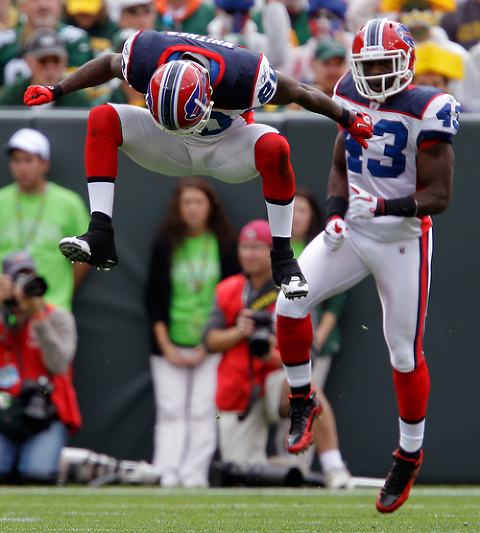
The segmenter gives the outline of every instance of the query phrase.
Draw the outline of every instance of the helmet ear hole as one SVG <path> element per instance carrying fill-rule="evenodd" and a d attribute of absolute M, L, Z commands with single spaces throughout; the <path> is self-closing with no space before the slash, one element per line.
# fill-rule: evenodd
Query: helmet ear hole
<path fill-rule="evenodd" d="M 413 79 L 415 60 L 415 47 L 413 38 L 405 26 L 396 21 L 385 18 L 377 18 L 366 23 L 357 33 L 353 42 L 351 59 L 352 67 L 352 73 L 358 92 L 364 97 L 377 102 L 383 102 L 389 97 L 406 89 Z M 385 61 L 390 59 L 392 63 L 391 72 L 366 76 L 363 66 L 366 61 Z"/>
<path fill-rule="evenodd" d="M 166 63 L 157 68 L 150 81 L 146 97 L 146 102 L 153 119 L 158 127 L 171 134 L 182 136 L 198 133 L 204 129 L 210 117 L 213 104 L 211 100 L 212 91 L 209 72 L 205 67 L 191 60 L 177 60 Z"/>

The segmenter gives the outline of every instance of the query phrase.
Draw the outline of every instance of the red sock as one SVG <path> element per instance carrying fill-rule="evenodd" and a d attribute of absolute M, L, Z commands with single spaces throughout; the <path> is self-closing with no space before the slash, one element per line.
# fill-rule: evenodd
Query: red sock
<path fill-rule="evenodd" d="M 290 203 L 294 196 L 295 190 L 295 179 L 292 167 L 290 161 L 290 148 L 287 140 L 283 135 L 271 132 L 263 135 L 257 141 L 255 145 L 255 165 L 262 178 L 264 196 L 268 202 L 275 204 L 283 204 Z"/>
<path fill-rule="evenodd" d="M 283 363 L 292 366 L 307 363 L 310 359 L 310 348 L 313 341 L 313 330 L 310 315 L 304 318 L 296 319 L 277 315 L 277 333 L 278 345 Z"/>
<path fill-rule="evenodd" d="M 416 422 L 425 418 L 430 386 L 430 382 L 428 370 L 425 359 L 423 357 L 412 372 L 404 373 L 393 368 L 394 379 L 394 383 L 400 415 L 403 420 L 407 422 Z"/>
<path fill-rule="evenodd" d="M 118 146 L 123 142 L 119 118 L 114 108 L 111 105 L 105 104 L 93 108 L 90 112 L 88 120 L 87 133 L 85 148 L 85 162 L 87 179 L 94 178 L 92 181 L 97 181 L 96 178 L 106 178 L 115 179 L 118 169 Z"/>

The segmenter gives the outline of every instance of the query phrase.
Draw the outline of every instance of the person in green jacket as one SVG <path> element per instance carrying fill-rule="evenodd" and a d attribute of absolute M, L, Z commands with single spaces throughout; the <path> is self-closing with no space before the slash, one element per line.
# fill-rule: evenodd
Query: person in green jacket
<path fill-rule="evenodd" d="M 75 69 L 92 59 L 93 55 L 88 34 L 83 30 L 74 26 L 61 22 L 62 0 L 51 0 L 47 2 L 40 2 L 36 0 L 18 0 L 17 5 L 23 22 L 17 28 L 7 30 L 1 33 L 0 46 L 0 85 L 12 82 L 19 75 L 29 76 L 28 66 L 22 58 L 25 51 L 25 46 L 36 29 L 49 28 L 56 30 L 64 43 L 68 53 L 68 69 Z"/>
<path fill-rule="evenodd" d="M 32 84 L 52 86 L 58 83 L 63 77 L 68 61 L 68 54 L 65 46 L 55 30 L 45 28 L 36 30 L 28 44 L 28 49 L 24 56 L 24 58 L 32 73 L 29 77 L 19 76 L 11 83 L 5 85 L 0 94 L 0 106 L 23 106 L 23 95 L 27 87 Z M 91 107 L 90 101 L 84 92 L 80 92 L 69 94 L 64 99 L 52 103 L 57 107 Z"/>

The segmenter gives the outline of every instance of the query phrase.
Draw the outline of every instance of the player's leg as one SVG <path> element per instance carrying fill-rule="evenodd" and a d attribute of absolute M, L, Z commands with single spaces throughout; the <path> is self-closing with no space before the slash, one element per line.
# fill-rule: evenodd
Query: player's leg
<path fill-rule="evenodd" d="M 89 115 L 85 148 L 85 160 L 92 218 L 88 230 L 84 235 L 64 238 L 60 242 L 60 250 L 65 257 L 73 261 L 87 262 L 99 268 L 106 269 L 114 267 L 118 262 L 111 222 L 113 207 L 114 183 L 118 167 L 117 150 L 122 141 L 122 135 L 118 116 L 113 107 L 109 105 L 102 105 L 92 109 Z"/>
<path fill-rule="evenodd" d="M 62 239 L 60 249 L 65 256 L 74 261 L 86 261 L 99 268 L 108 269 L 116 265 L 118 261 L 113 235 L 113 228 L 111 222 L 113 210 L 115 181 L 118 169 L 118 149 L 122 150 L 132 159 L 143 167 L 156 172 L 179 176 L 191 175 L 194 171 L 184 141 L 157 128 L 148 110 L 130 105 L 115 105 L 105 104 L 92 109 L 89 115 L 85 148 L 85 162 L 92 219 L 87 233 L 81 236 Z"/>
<path fill-rule="evenodd" d="M 262 179 L 263 191 L 266 203 L 268 216 L 272 230 L 273 246 L 271 253 L 273 278 L 275 282 L 282 290 L 288 299 L 304 297 L 308 294 L 308 284 L 296 260 L 293 256 L 293 251 L 290 245 L 292 227 L 295 187 L 295 177 L 290 161 L 290 147 L 285 137 L 278 133 L 267 133 L 259 138 L 255 144 L 255 165 Z"/>
<path fill-rule="evenodd" d="M 292 227 L 295 185 L 295 180 L 290 161 L 290 150 L 287 140 L 274 128 L 261 124 L 247 124 L 242 117 L 236 117 L 232 125 L 217 137 L 216 147 L 213 155 L 208 162 L 207 171 L 212 177 L 231 183 L 240 183 L 261 175 L 268 216 L 273 239 L 272 261 L 273 279 L 289 299 L 304 297 L 308 292 L 308 286 L 290 247 L 290 240 Z"/>
<path fill-rule="evenodd" d="M 309 311 L 316 305 L 327 298 L 354 286 L 369 274 L 369 270 L 358 256 L 353 246 L 354 236 L 346 242 L 341 249 L 335 252 L 330 251 L 323 241 L 323 234 L 319 234 L 306 248 L 299 258 L 300 267 L 310 281 L 310 291 L 306 298 L 292 302 L 287 300 L 281 293 L 277 300 L 277 332 L 278 344 L 290 387 L 291 426 L 287 438 L 287 448 L 290 453 L 300 453 L 311 444 L 313 436 L 313 421 L 321 414 L 321 404 L 312 388 L 312 373 L 310 355 L 310 347 L 313 341 L 313 332 Z"/>
<path fill-rule="evenodd" d="M 384 319 L 384 333 L 388 345 L 393 372 L 395 390 L 399 409 L 400 436 L 398 449 L 394 455 L 394 460 L 384 486 L 377 500 L 377 509 L 382 512 L 392 512 L 402 505 L 406 500 L 422 462 L 422 447 L 424 435 L 425 420 L 430 384 L 428 369 L 423 352 L 423 337 L 429 293 L 432 251 L 432 236 L 431 231 L 419 239 L 404 244 L 388 243 L 379 271 L 374 273 L 383 308 Z"/>

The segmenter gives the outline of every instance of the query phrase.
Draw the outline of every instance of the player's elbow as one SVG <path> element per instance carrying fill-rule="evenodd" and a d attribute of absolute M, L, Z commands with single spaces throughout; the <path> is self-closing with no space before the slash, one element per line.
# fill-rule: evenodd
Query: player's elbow
<path fill-rule="evenodd" d="M 435 203 L 435 208 L 433 214 L 438 214 L 443 213 L 447 209 L 450 204 L 452 195 L 452 191 L 451 186 L 447 188 L 443 189 L 437 193 Z"/>

